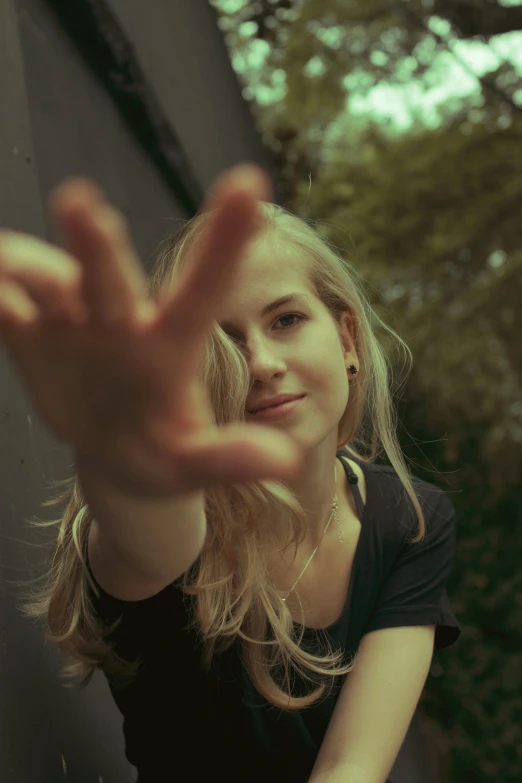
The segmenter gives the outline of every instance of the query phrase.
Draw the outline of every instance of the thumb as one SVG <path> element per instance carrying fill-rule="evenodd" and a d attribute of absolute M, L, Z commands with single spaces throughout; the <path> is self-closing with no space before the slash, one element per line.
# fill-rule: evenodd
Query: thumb
<path fill-rule="evenodd" d="M 287 435 L 261 425 L 246 424 L 232 424 L 220 428 L 216 434 L 209 437 L 208 432 L 199 439 L 195 438 L 184 444 L 183 468 L 186 476 L 192 475 L 200 488 L 219 484 L 244 482 L 262 479 L 287 480 L 294 477 L 302 464 L 302 460 L 298 448 Z"/>

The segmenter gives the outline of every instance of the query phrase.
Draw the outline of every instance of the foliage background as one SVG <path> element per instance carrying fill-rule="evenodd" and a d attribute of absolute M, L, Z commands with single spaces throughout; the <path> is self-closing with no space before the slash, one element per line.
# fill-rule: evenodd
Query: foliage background
<path fill-rule="evenodd" d="M 315 223 L 320 232 L 357 263 L 379 313 L 403 336 L 414 354 L 414 370 L 399 400 L 402 445 L 415 473 L 451 492 L 458 516 L 458 551 L 448 590 L 464 631 L 456 647 L 436 654 L 421 703 L 441 780 L 450 783 L 520 783 L 522 772 L 522 474 L 521 336 L 522 332 L 522 7 L 521 0 L 213 0 L 236 73 L 275 164 L 279 202 Z"/>

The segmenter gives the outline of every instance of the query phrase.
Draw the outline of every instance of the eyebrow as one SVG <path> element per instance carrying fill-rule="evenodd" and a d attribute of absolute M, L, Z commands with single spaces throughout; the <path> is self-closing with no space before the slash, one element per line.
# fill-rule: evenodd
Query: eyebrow
<path fill-rule="evenodd" d="M 283 296 L 264 306 L 261 312 L 261 316 L 263 317 L 291 301 L 300 300 L 309 305 L 309 301 L 306 295 L 301 293 L 296 292 L 294 293 L 290 293 Z M 235 325 L 227 321 L 223 321 L 218 324 L 224 330 L 232 330 L 236 329 Z"/>

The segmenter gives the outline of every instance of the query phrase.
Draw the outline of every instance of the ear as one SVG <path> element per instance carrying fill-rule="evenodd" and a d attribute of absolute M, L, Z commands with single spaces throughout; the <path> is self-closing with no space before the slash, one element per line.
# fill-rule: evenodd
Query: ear
<path fill-rule="evenodd" d="M 345 355 L 345 359 L 349 364 L 358 359 L 356 347 L 357 335 L 356 322 L 353 314 L 349 311 L 344 311 L 341 316 L 339 327 L 340 335 L 342 342 Z"/>

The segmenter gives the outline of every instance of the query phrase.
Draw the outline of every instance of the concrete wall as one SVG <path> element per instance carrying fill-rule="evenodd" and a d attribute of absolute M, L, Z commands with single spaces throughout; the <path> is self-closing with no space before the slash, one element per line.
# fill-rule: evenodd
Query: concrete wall
<path fill-rule="evenodd" d="M 65 177 L 76 173 L 93 177 L 126 216 L 145 267 L 149 266 L 159 246 L 197 206 L 204 191 L 219 172 L 244 158 L 264 163 L 261 146 L 229 60 L 212 9 L 205 0 L 173 3 L 167 0 L 62 3 L 39 0 L 0 0 L 0 93 L 3 107 L 0 128 L 0 225 L 56 241 L 44 210 L 48 191 Z M 49 483 L 71 474 L 71 456 L 38 419 L 6 355 L 0 349 L 0 780 L 4 783 L 125 783 L 134 779 L 134 770 L 124 759 L 120 714 L 113 704 L 103 676 L 97 675 L 86 691 L 68 691 L 58 677 L 63 661 L 57 650 L 43 643 L 43 629 L 22 617 L 17 607 L 21 595 L 16 582 L 43 574 L 46 552 L 42 535 L 35 536 L 26 521 L 34 515 L 53 516 L 41 508 Z M 112 51 L 116 65 L 103 74 L 100 66 Z M 119 88 L 128 79 L 134 82 L 134 91 Z M 125 104 L 129 95 L 136 103 Z"/>

